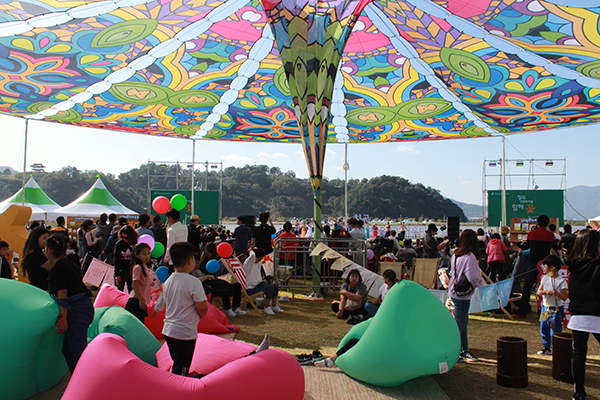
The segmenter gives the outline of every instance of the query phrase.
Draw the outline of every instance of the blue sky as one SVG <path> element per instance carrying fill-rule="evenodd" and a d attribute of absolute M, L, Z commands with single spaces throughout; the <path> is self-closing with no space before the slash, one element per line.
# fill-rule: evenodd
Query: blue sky
<path fill-rule="evenodd" d="M 348 145 L 349 178 L 355 179 L 370 178 L 385 174 L 402 176 L 414 183 L 418 182 L 440 190 L 443 195 L 463 202 L 482 205 L 483 159 L 499 159 L 502 153 L 501 138 L 476 138 L 470 139 L 402 143 L 352 144 Z M 82 170 L 96 169 L 105 173 L 117 174 L 146 163 L 148 159 L 156 161 L 192 161 L 192 141 L 77 127 L 41 121 L 30 121 L 27 164 L 42 163 L 51 171 L 67 166 L 74 166 Z M 579 185 L 600 186 L 600 168 L 597 161 L 600 150 L 600 133 L 597 125 L 507 136 L 506 159 L 566 159 L 567 188 Z M 249 164 L 263 164 L 280 167 L 284 171 L 293 170 L 300 179 L 309 176 L 300 144 L 236 143 L 224 141 L 198 141 L 196 147 L 196 161 L 224 162 L 224 167 L 233 166 L 239 167 Z M 23 165 L 24 119 L 0 115 L 2 150 L 0 165 L 6 165 L 20 171 Z M 328 178 L 343 178 L 344 145 L 328 144 L 324 175 Z M 560 177 L 552 178 L 537 177 L 536 182 L 542 190 L 560 188 Z M 522 189 L 527 187 L 526 178 L 514 177 L 507 181 L 507 188 Z M 562 173 L 562 162 L 546 168 L 542 163 L 534 171 Z M 527 165 L 519 169 L 512 162 L 506 169 L 513 173 L 527 173 Z M 499 189 L 499 178 L 488 178 L 487 189 Z M 487 168 L 489 174 L 493 169 Z"/>

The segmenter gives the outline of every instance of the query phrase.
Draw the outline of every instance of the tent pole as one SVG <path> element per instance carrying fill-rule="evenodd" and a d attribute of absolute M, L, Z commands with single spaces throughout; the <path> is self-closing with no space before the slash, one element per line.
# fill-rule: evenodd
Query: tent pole
<path fill-rule="evenodd" d="M 501 227 L 506 226 L 507 222 L 506 203 L 506 178 L 505 165 L 506 167 L 505 158 L 505 137 L 503 134 L 502 139 L 502 200 L 501 204 L 502 210 L 502 214 Z"/>
<path fill-rule="evenodd" d="M 347 222 L 348 218 L 348 176 L 347 174 L 349 169 L 348 158 L 348 142 L 344 143 L 345 149 L 345 162 L 343 166 L 345 177 L 344 202 L 345 208 L 345 219 Z"/>
<path fill-rule="evenodd" d="M 192 201 L 191 208 L 191 212 L 193 216 L 195 214 L 194 203 L 194 188 L 195 180 L 194 182 L 195 164 L 195 158 L 196 144 L 196 140 L 192 138 L 193 144 L 192 165 L 191 187 L 191 203 Z"/>
<path fill-rule="evenodd" d="M 27 158 L 27 153 L 28 131 L 28 127 L 29 121 L 27 118 L 25 121 L 24 148 L 24 159 L 23 163 L 24 163 L 22 178 L 22 206 L 26 205 L 25 204 L 25 184 Z"/>

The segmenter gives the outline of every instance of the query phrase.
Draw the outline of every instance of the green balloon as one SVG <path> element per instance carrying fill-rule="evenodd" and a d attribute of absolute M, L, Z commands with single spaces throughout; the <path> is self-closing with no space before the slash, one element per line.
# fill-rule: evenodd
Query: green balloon
<path fill-rule="evenodd" d="M 187 203 L 187 201 L 186 197 L 181 194 L 175 194 L 171 199 L 171 207 L 177 210 L 182 210 L 186 207 Z"/>
<path fill-rule="evenodd" d="M 460 335 L 455 321 L 448 309 L 431 293 L 417 283 L 405 280 L 394 285 L 388 292 L 376 315 L 372 318 L 354 326 L 341 341 L 338 349 L 352 338 L 360 339 L 356 345 L 337 358 L 336 365 L 343 371 L 354 378 L 373 385 L 387 387 L 394 387 L 414 378 L 447 372 L 458 362 L 460 350 Z"/>
<path fill-rule="evenodd" d="M 164 254 L 165 250 L 165 249 L 164 245 L 160 242 L 155 242 L 155 246 L 151 253 L 151 257 L 154 258 L 159 258 Z"/>

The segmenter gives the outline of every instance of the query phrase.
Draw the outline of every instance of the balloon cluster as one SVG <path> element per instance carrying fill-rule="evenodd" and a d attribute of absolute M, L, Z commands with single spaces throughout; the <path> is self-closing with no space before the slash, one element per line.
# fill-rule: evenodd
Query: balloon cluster
<path fill-rule="evenodd" d="M 138 239 L 138 244 L 143 243 L 147 244 L 151 250 L 151 258 L 160 258 L 164 254 L 165 250 L 164 245 L 160 242 L 155 242 L 154 238 L 147 234 L 143 234 Z"/>
<path fill-rule="evenodd" d="M 187 200 L 185 196 L 181 194 L 175 194 L 170 200 L 164 196 L 159 196 L 154 199 L 152 203 L 152 206 L 155 212 L 159 214 L 164 214 L 171 208 L 178 210 L 183 210 L 187 204 Z"/>

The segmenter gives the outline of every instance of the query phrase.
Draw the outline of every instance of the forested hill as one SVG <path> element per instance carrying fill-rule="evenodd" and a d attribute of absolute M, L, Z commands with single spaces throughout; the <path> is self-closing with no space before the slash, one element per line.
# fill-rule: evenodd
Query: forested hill
<path fill-rule="evenodd" d="M 223 216 L 228 217 L 258 213 L 267 209 L 274 217 L 287 217 L 310 218 L 313 214 L 312 190 L 308 179 L 297 179 L 293 171 L 284 172 L 279 168 L 262 165 L 246 166 L 242 168 L 228 167 L 223 172 Z M 462 209 L 448 199 L 444 199 L 438 190 L 419 184 L 413 184 L 402 177 L 383 175 L 372 179 L 352 180 L 348 181 L 348 214 L 367 214 L 372 218 L 422 218 L 441 219 L 448 216 L 460 216 L 462 220 L 466 220 Z M 67 167 L 55 172 L 35 172 L 34 177 L 42 189 L 61 206 L 70 203 L 91 187 L 99 171 L 81 171 L 73 167 Z M 148 165 L 143 165 L 117 176 L 100 174 L 106 186 L 117 199 L 126 206 L 138 212 L 145 212 L 148 205 Z M 324 179 L 322 188 L 323 200 L 323 215 L 338 216 L 344 214 L 344 181 L 340 179 Z M 151 189 L 176 189 L 176 166 L 162 166 L 150 164 L 151 185 Z M 5 200 L 21 188 L 21 174 L 11 175 L 0 175 L 0 199 Z M 184 167 L 179 169 L 178 189 L 189 189 L 191 185 L 191 171 Z M 211 171 L 208 175 L 208 190 L 218 190 L 220 171 Z M 205 188 L 207 178 L 206 171 L 195 171 L 195 183 Z"/>

